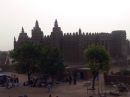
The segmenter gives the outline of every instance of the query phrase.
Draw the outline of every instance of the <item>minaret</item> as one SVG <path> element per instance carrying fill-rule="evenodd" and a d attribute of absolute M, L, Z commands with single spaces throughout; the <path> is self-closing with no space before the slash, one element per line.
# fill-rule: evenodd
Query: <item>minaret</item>
<path fill-rule="evenodd" d="M 29 40 L 29 38 L 26 32 L 25 32 L 23 27 L 22 26 L 21 33 L 19 33 L 19 36 L 17 42 L 15 36 L 14 38 L 14 48 L 16 48 L 22 45 L 23 44 L 28 42 Z"/>
<path fill-rule="evenodd" d="M 54 25 L 54 27 L 58 27 L 58 23 L 56 18 Z"/>
<path fill-rule="evenodd" d="M 62 36 L 63 35 L 63 31 L 62 33 L 60 26 L 59 28 L 57 19 L 55 19 L 53 30 L 51 33 L 51 35 L 54 37 L 55 36 L 59 37 L 57 36 Z"/>
<path fill-rule="evenodd" d="M 39 26 L 38 20 L 36 20 L 35 25 L 32 30 L 32 38 L 31 38 L 33 42 L 40 43 L 43 39 L 43 32 L 42 32 L 40 27 Z"/>
<path fill-rule="evenodd" d="M 16 38 L 14 36 L 14 42 L 16 42 Z"/>
<path fill-rule="evenodd" d="M 22 26 L 22 31 L 20 32 L 24 33 L 24 28 Z"/>
<path fill-rule="evenodd" d="M 52 40 L 52 43 L 51 43 L 53 47 L 55 47 L 60 48 L 61 46 L 60 47 L 61 44 L 63 33 L 61 29 L 58 25 L 58 23 L 57 19 L 55 19 L 54 26 L 52 32 L 51 31 L 51 36 L 50 36 Z"/>
<path fill-rule="evenodd" d="M 79 33 L 81 33 L 81 28 L 79 28 Z"/>
<path fill-rule="evenodd" d="M 82 32 L 80 27 L 79 30 L 79 35 L 81 35 L 81 31 Z"/>
<path fill-rule="evenodd" d="M 39 24 L 37 20 L 36 19 L 35 27 L 38 28 L 39 28 Z"/>
<path fill-rule="evenodd" d="M 27 41 L 28 40 L 28 36 L 27 33 L 25 33 L 23 26 L 20 34 L 19 33 L 18 41 Z"/>
<path fill-rule="evenodd" d="M 14 48 L 16 48 L 16 38 L 14 36 Z"/>

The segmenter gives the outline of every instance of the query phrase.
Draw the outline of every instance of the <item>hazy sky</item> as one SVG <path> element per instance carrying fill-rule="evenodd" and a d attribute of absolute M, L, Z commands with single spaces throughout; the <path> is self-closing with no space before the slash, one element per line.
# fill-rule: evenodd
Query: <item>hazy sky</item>
<path fill-rule="evenodd" d="M 25 32 L 27 32 L 30 37 L 31 35 L 31 31 L 35 24 L 36 18 L 39 22 L 39 24 L 41 28 L 45 35 L 50 34 L 50 31 L 51 33 L 54 22 L 54 20 L 57 18 L 59 25 L 64 33 L 71 32 L 76 32 L 80 28 L 85 32 L 106 32 L 110 33 L 113 30 L 126 30 L 127 34 L 127 38 L 130 39 L 130 0 L 0 0 L 0 50 L 8 50 L 13 49 L 13 42 L 14 36 L 15 36 L 17 40 L 19 33 L 21 32 L 21 28 L 23 25 Z"/>

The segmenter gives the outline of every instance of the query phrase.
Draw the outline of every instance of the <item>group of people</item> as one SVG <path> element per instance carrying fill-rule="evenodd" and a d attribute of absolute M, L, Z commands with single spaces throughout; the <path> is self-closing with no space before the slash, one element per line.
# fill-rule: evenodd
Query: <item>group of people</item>
<path fill-rule="evenodd" d="M 20 78 L 16 77 L 16 75 L 12 75 L 6 78 L 6 84 L 5 82 L 6 86 L 5 84 L 6 88 L 11 88 L 19 85 L 19 79 Z"/>
<path fill-rule="evenodd" d="M 32 87 L 41 87 L 41 86 L 47 87 L 49 94 L 52 90 L 53 81 L 51 77 L 48 77 L 47 79 L 33 78 L 29 81 L 31 82 L 25 82 L 24 81 L 23 86 L 28 86 L 28 85 Z M 42 84 L 43 84 L 44 85 L 42 85 Z"/>
<path fill-rule="evenodd" d="M 77 83 L 77 74 L 75 73 L 74 72 L 72 76 L 71 74 L 66 77 L 66 82 L 69 82 L 70 86 L 72 83 L 72 81 L 75 86 Z"/>

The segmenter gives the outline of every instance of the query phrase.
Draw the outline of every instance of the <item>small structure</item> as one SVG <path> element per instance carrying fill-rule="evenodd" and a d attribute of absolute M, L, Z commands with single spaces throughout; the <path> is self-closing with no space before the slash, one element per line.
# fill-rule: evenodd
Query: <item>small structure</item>
<path fill-rule="evenodd" d="M 85 66 L 83 65 L 84 66 L 78 65 L 80 66 L 75 66 L 71 65 L 71 66 L 66 67 L 66 72 L 73 77 L 74 73 L 76 74 L 76 78 L 80 80 L 86 80 L 90 79 L 91 75 L 90 68 L 87 68 L 86 64 Z"/>

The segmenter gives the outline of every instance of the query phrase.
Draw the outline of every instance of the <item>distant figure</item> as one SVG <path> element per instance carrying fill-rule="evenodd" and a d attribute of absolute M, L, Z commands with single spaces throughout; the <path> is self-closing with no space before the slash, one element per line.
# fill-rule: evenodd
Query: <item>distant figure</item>
<path fill-rule="evenodd" d="M 70 86 L 72 82 L 72 77 L 70 75 L 68 79 Z"/>
<path fill-rule="evenodd" d="M 16 85 L 19 86 L 19 79 L 20 78 L 16 77 Z"/>
<path fill-rule="evenodd" d="M 74 72 L 73 77 L 73 84 L 76 85 L 77 83 L 77 74 L 78 73 Z"/>
<path fill-rule="evenodd" d="M 7 78 L 6 84 L 6 88 L 10 89 L 11 87 L 12 89 L 12 82 L 11 84 L 10 78 Z"/>
<path fill-rule="evenodd" d="M 68 77 L 65 77 L 65 83 L 68 83 L 69 80 Z"/>
<path fill-rule="evenodd" d="M 73 80 L 73 84 L 76 85 L 77 83 L 77 79 L 75 77 Z"/>
<path fill-rule="evenodd" d="M 52 79 L 51 77 L 47 80 L 47 84 L 48 92 L 51 92 L 52 90 L 52 82 L 53 84 Z"/>
<path fill-rule="evenodd" d="M 52 85 L 50 84 L 47 85 L 48 90 L 49 94 L 52 90 Z"/>

